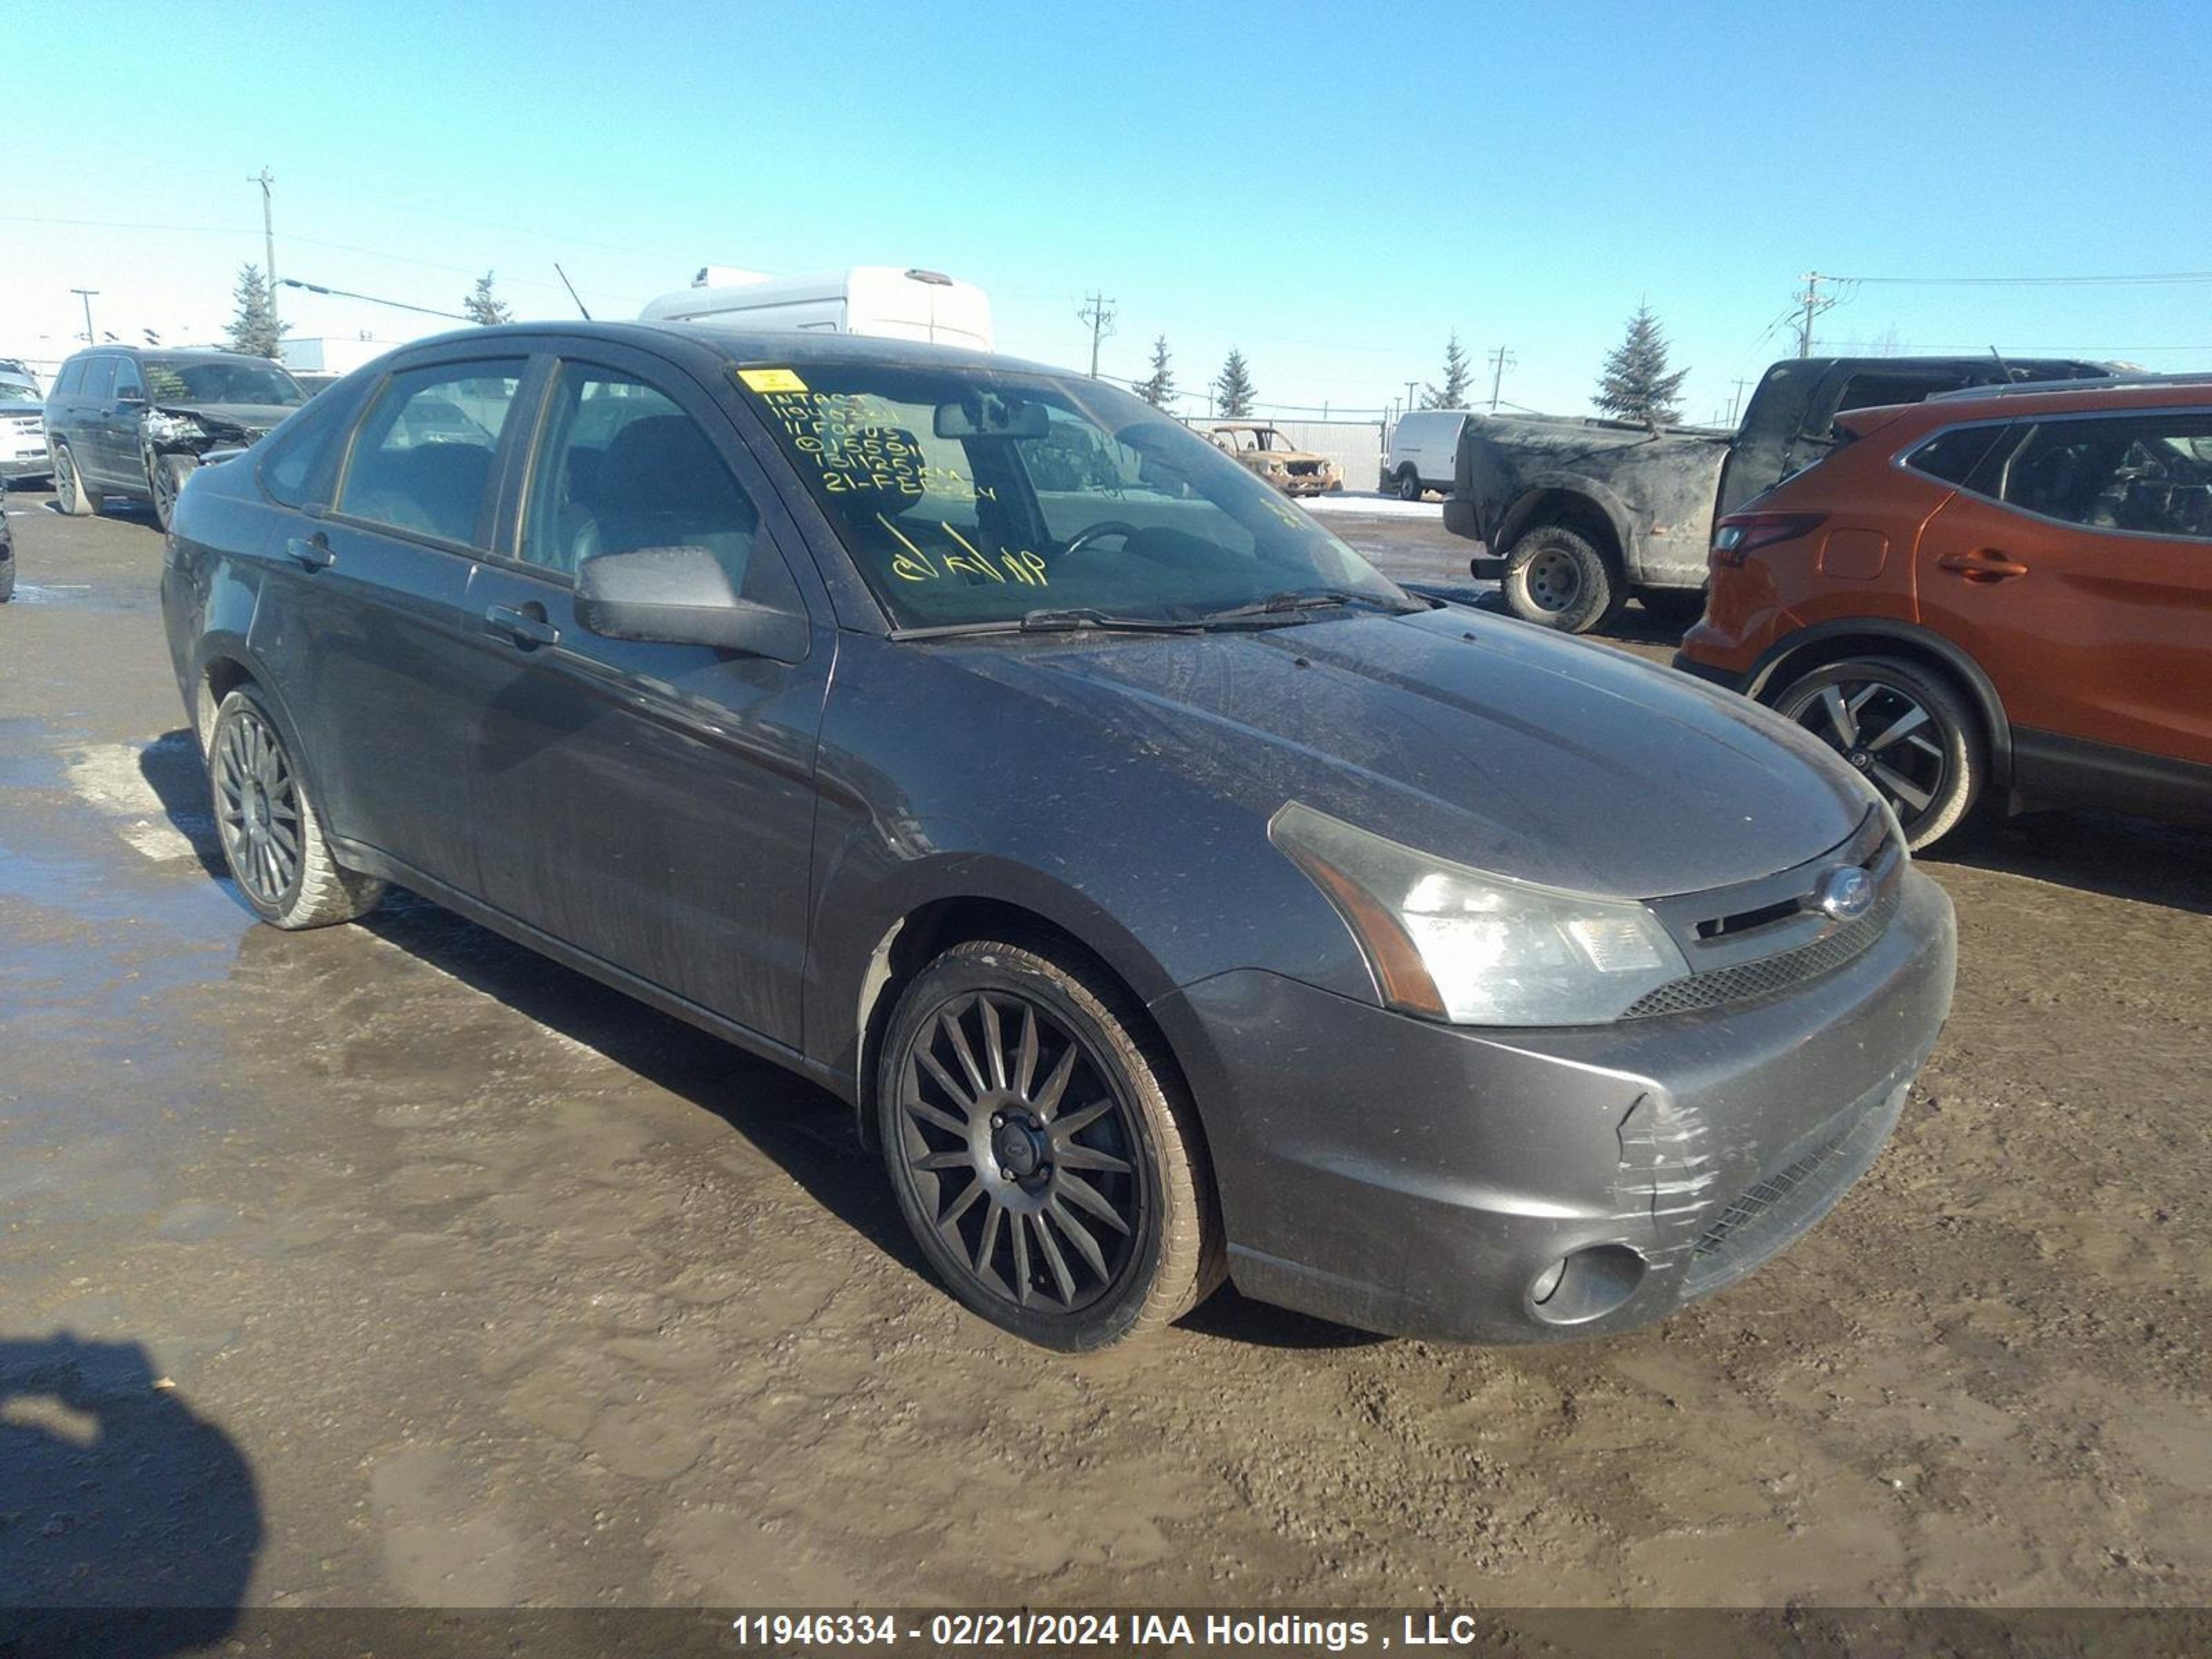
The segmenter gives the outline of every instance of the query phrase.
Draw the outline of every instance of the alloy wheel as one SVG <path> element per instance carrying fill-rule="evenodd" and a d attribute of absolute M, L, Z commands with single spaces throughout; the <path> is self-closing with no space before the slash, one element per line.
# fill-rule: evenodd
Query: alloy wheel
<path fill-rule="evenodd" d="M 1828 744 L 1888 800 L 1910 838 L 1920 819 L 1945 798 L 1951 782 L 1951 768 L 1935 716 L 1914 695 L 1887 681 L 1872 678 L 1847 679 L 1809 689 L 1786 700 L 1778 711 Z"/>
<path fill-rule="evenodd" d="M 301 803 L 296 779 L 277 734 L 251 708 L 240 708 L 226 721 L 217 738 L 215 777 L 219 828 L 232 872 L 253 898 L 271 908 L 281 908 L 299 879 L 301 849 Z"/>
<path fill-rule="evenodd" d="M 1137 1167 L 1133 1120 L 1107 1068 L 1082 1038 L 1050 1010 L 1012 993 L 983 991 L 953 998 L 926 1019 L 904 1056 L 900 1073 L 899 1153 L 926 1219 L 973 1285 L 1018 1309 L 1048 1314 L 1076 1313 L 1113 1292 L 1127 1271 L 1146 1228 L 1147 1196 Z"/>

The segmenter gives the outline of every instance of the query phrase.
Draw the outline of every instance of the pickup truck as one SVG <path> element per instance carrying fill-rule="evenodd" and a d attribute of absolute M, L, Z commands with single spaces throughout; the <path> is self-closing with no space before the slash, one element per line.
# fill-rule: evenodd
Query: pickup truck
<path fill-rule="evenodd" d="M 1462 433 L 1443 515 L 1448 530 L 1486 544 L 1469 566 L 1474 576 L 1499 580 L 1506 609 L 1523 619 L 1577 634 L 1600 625 L 1633 594 L 1662 621 L 1688 623 L 1702 611 L 1710 538 L 1718 519 L 1821 458 L 1838 441 L 1832 424 L 1838 413 L 1865 407 L 1905 404 L 1970 386 L 2105 376 L 2120 366 L 2071 360 L 2003 360 L 1983 357 L 1795 358 L 1773 364 L 1759 380 L 1735 432 L 1698 427 L 1659 428 L 1611 420 L 1487 416 L 1468 418 Z"/>

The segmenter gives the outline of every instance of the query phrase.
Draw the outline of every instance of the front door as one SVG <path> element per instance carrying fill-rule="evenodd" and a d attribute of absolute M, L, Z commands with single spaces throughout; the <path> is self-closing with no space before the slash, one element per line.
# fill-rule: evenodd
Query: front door
<path fill-rule="evenodd" d="M 1961 489 L 1931 518 L 1920 537 L 1915 574 L 1922 621 L 1963 646 L 1994 681 L 2025 754 L 2034 752 L 2038 733 L 2212 765 L 2212 701 L 2204 695 L 2206 641 L 2212 637 L 2212 411 L 2174 410 L 2037 421 L 1988 480 L 1988 495 Z"/>
<path fill-rule="evenodd" d="M 479 645 L 495 661 L 475 765 L 483 895 L 501 910 L 658 987 L 792 1047 L 798 1047 L 813 820 L 815 751 L 836 640 L 828 610 L 788 523 L 712 399 L 682 372 L 647 355 L 595 345 L 591 359 L 562 362 L 551 384 L 508 560 L 479 564 L 468 598 Z M 675 544 L 711 549 L 742 597 L 811 611 L 815 624 L 805 659 L 789 663 L 691 646 L 611 640 L 586 633 L 574 619 L 574 573 L 594 556 Z"/>

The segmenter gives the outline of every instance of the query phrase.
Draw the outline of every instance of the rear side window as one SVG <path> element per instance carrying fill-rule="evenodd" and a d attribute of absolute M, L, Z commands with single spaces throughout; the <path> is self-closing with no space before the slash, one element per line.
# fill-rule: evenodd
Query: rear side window
<path fill-rule="evenodd" d="M 524 562 L 568 576 L 588 557 L 654 547 L 698 546 L 714 553 L 737 592 L 744 592 L 753 559 L 759 514 L 696 422 L 665 393 L 645 381 L 609 369 L 572 364 L 564 366 L 534 465 L 521 546 Z"/>
<path fill-rule="evenodd" d="M 1936 434 L 1909 453 L 1905 462 L 1913 471 L 1960 488 L 1986 488 L 1988 467 L 2009 427 L 2001 423 L 1955 428 Z"/>
<path fill-rule="evenodd" d="M 73 358 L 63 366 L 54 388 L 54 395 L 58 398 L 76 395 L 82 388 L 84 376 L 85 359 Z"/>
<path fill-rule="evenodd" d="M 259 447 L 258 477 L 264 490 L 276 501 L 295 507 L 327 502 L 333 447 L 343 440 L 344 404 L 353 400 L 332 396 L 311 404 L 287 420 Z"/>
<path fill-rule="evenodd" d="M 2163 411 L 2138 416 L 2050 421 L 2037 425 L 2006 470 L 2000 496 L 2006 503 L 2042 516 L 2102 530 L 2212 541 L 2212 412 Z"/>
<path fill-rule="evenodd" d="M 489 495 L 495 454 L 525 370 L 525 358 L 429 366 L 394 374 L 370 405 L 355 441 L 338 504 L 341 513 L 378 524 L 465 546 L 484 547 L 489 538 Z"/>

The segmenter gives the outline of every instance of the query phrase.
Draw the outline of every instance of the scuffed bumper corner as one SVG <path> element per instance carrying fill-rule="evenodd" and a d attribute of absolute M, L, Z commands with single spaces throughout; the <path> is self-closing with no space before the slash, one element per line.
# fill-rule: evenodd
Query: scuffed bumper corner
<path fill-rule="evenodd" d="M 1251 969 L 1218 976 L 1154 1005 L 1188 1073 L 1213 1152 L 1237 1284 L 1248 1295 L 1364 1328 L 1453 1340 L 1516 1344 L 1619 1331 L 1655 1321 L 1749 1273 L 1813 1226 L 1870 1165 L 1898 1121 L 1911 1079 L 1934 1046 L 1950 1003 L 1956 951 L 1948 899 L 1916 872 L 1895 924 L 1857 960 L 1792 994 L 1741 1007 L 1561 1032 L 1480 1032 L 1416 1021 Z M 1547 1297 L 1547 1274 L 1575 1258 L 1625 1267 L 1604 1296 L 1578 1309 Z"/>

